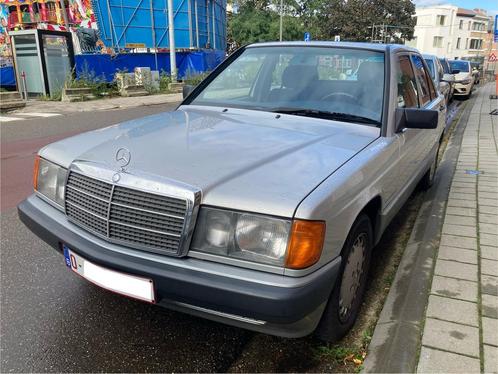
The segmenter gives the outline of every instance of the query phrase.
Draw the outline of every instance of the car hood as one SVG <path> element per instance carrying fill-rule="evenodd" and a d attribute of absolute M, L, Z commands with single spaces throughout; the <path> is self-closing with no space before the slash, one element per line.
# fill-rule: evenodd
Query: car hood
<path fill-rule="evenodd" d="M 123 146 L 131 152 L 131 160 L 127 168 L 128 173 L 163 177 L 196 187 L 202 191 L 202 203 L 217 206 L 291 217 L 299 203 L 313 189 L 338 168 L 374 140 L 380 136 L 380 129 L 363 125 L 250 110 L 192 106 L 182 106 L 178 110 L 150 116 L 79 135 L 51 144 L 39 152 L 41 156 L 68 168 L 74 160 L 104 165 L 114 170 L 120 170 L 116 160 L 116 151 Z"/>
<path fill-rule="evenodd" d="M 469 72 L 461 72 L 457 74 L 455 74 L 455 81 L 457 81 L 457 82 L 462 80 L 471 78 L 472 76 L 473 75 Z"/>

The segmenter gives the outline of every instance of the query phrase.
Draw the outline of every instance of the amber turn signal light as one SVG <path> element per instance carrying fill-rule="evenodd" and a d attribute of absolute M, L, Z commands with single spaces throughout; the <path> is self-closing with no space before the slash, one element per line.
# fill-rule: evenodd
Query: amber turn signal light
<path fill-rule="evenodd" d="M 39 165 L 40 161 L 40 156 L 36 154 L 34 162 L 33 177 L 33 186 L 34 190 L 37 190 L 38 178 Z"/>
<path fill-rule="evenodd" d="M 302 269 L 310 266 L 316 263 L 320 258 L 324 242 L 325 230 L 326 226 L 324 221 L 320 221 L 293 220 L 290 239 L 286 261 L 286 267 L 292 269 Z"/>

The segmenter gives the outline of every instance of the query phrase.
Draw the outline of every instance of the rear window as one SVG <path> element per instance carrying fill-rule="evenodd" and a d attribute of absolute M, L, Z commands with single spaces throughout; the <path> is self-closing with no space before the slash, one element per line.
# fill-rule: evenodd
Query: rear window
<path fill-rule="evenodd" d="M 458 70 L 461 72 L 468 72 L 470 71 L 469 66 L 470 65 L 467 61 L 453 60 L 449 62 L 452 70 Z"/>

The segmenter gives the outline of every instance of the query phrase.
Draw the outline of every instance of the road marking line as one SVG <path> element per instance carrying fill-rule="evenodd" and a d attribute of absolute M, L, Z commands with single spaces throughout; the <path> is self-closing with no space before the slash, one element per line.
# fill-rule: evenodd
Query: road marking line
<path fill-rule="evenodd" d="M 10 117 L 0 116 L 0 122 L 5 122 L 16 121 L 23 120 L 26 118 Z"/>
<path fill-rule="evenodd" d="M 32 112 L 28 113 L 16 113 L 16 115 L 34 117 L 50 117 L 59 116 L 62 114 L 58 113 L 43 113 L 35 112 Z"/>

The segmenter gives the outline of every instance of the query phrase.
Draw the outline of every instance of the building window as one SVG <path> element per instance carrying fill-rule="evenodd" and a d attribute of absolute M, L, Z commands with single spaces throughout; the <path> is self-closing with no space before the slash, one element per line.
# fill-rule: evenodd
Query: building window
<path fill-rule="evenodd" d="M 442 48 L 443 44 L 443 37 L 441 36 L 434 36 L 433 43 L 433 47 L 436 48 Z"/>
<path fill-rule="evenodd" d="M 461 39 L 460 37 L 457 38 L 456 49 L 460 49 Z"/>
<path fill-rule="evenodd" d="M 463 25 L 464 21 L 462 20 L 460 20 L 459 23 L 459 29 L 463 29 Z"/>
<path fill-rule="evenodd" d="M 472 25 L 472 30 L 477 31 L 484 31 L 485 27 L 485 24 L 483 23 L 478 22 L 474 22 Z"/>
<path fill-rule="evenodd" d="M 470 42 L 470 48 L 468 49 L 477 50 L 482 49 L 482 39 L 471 39 Z"/>
<path fill-rule="evenodd" d="M 469 21 L 468 24 L 468 30 L 472 29 L 471 28 L 471 21 Z"/>
<path fill-rule="evenodd" d="M 466 38 L 465 49 L 468 49 L 469 45 L 469 40 L 470 39 Z"/>
<path fill-rule="evenodd" d="M 442 15 L 437 15 L 436 25 L 444 26 L 445 22 L 445 20 L 446 16 Z"/>
<path fill-rule="evenodd" d="M 418 19 L 417 16 L 415 16 L 413 17 L 414 21 L 414 24 L 416 27 Z"/>

